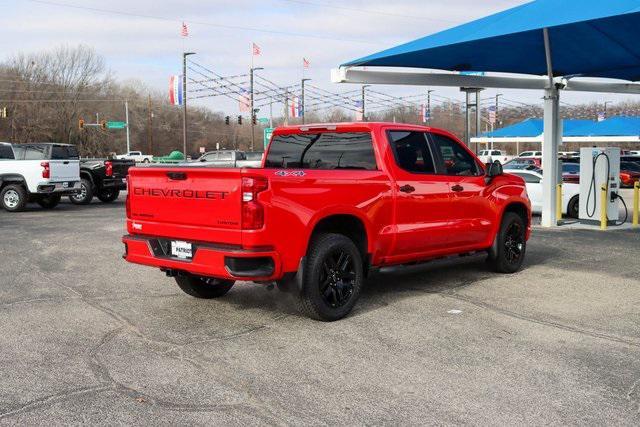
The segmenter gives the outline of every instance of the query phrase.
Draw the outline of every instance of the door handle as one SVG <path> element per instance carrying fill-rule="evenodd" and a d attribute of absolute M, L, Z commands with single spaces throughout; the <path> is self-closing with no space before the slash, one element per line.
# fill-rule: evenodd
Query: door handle
<path fill-rule="evenodd" d="M 406 193 L 412 193 L 416 190 L 415 189 L 413 186 L 409 185 L 405 185 L 401 187 L 400 186 L 399 191 Z"/>
<path fill-rule="evenodd" d="M 451 190 L 454 192 L 460 192 L 464 191 L 464 187 L 463 187 L 460 185 L 457 184 L 453 186 L 452 185 Z"/>

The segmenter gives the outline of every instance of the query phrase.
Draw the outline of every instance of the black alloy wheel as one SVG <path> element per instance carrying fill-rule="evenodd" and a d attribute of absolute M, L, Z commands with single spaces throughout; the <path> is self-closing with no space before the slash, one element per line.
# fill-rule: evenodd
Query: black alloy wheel
<path fill-rule="evenodd" d="M 333 308 L 338 308 L 344 306 L 349 300 L 353 294 L 354 286 L 356 275 L 353 260 L 350 254 L 343 249 L 337 249 L 327 255 L 323 261 L 320 281 L 320 294 L 324 302 L 329 306 Z"/>

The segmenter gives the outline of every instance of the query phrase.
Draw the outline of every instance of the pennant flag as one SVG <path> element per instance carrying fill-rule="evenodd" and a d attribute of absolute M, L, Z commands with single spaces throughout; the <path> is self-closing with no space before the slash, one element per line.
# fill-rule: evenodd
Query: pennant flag
<path fill-rule="evenodd" d="M 171 105 L 180 106 L 183 102 L 183 81 L 182 76 L 178 75 L 170 76 L 169 85 L 169 101 Z"/>
<path fill-rule="evenodd" d="M 261 49 L 256 43 L 252 43 L 252 52 L 253 56 L 257 56 L 261 55 Z"/>
<path fill-rule="evenodd" d="M 303 67 L 304 69 L 308 69 L 310 68 L 310 64 L 309 60 L 308 60 L 305 58 L 303 58 Z"/>
<path fill-rule="evenodd" d="M 239 108 L 240 112 L 250 112 L 251 106 L 250 96 L 250 92 L 249 91 L 245 89 L 241 89 L 241 91 L 239 101 Z"/>
<path fill-rule="evenodd" d="M 290 112 L 290 116 L 293 118 L 298 118 L 302 117 L 303 113 L 302 108 L 303 108 L 300 102 L 300 100 L 298 96 L 294 96 L 292 100 L 291 99 Z"/>
<path fill-rule="evenodd" d="M 188 27 L 187 26 L 185 22 L 182 22 L 181 35 L 183 37 L 188 37 L 189 35 Z"/>
<path fill-rule="evenodd" d="M 495 125 L 495 124 L 497 120 L 497 114 L 496 107 L 494 106 L 490 106 L 488 109 L 489 121 L 491 125 Z"/>
<path fill-rule="evenodd" d="M 429 106 L 423 104 L 422 106 L 421 104 L 421 119 L 423 123 L 426 123 L 430 121 L 431 117 L 431 112 Z"/>

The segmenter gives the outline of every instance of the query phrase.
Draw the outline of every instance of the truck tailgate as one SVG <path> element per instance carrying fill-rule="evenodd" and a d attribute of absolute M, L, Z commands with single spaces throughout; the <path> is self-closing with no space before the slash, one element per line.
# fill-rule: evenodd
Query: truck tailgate
<path fill-rule="evenodd" d="M 73 181 L 80 181 L 79 166 L 79 160 L 48 160 L 50 167 L 50 179 L 52 182 Z"/>
<path fill-rule="evenodd" d="M 226 169 L 175 167 L 134 167 L 129 170 L 129 212 L 128 231 L 132 234 L 162 236 L 187 240 L 241 245 L 241 171 L 237 169 Z"/>

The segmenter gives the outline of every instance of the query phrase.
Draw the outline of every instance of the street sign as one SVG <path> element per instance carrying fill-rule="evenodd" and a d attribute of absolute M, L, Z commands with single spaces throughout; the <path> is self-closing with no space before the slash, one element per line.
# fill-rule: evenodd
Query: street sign
<path fill-rule="evenodd" d="M 265 128 L 264 131 L 264 148 L 266 149 L 269 143 L 274 130 L 274 128 Z"/>
<path fill-rule="evenodd" d="M 110 121 L 106 123 L 107 128 L 110 129 L 125 129 L 126 127 L 126 122 L 116 122 Z"/>
<path fill-rule="evenodd" d="M 267 118 L 259 118 L 258 121 L 263 125 L 267 125 L 269 123 L 269 119 Z"/>

